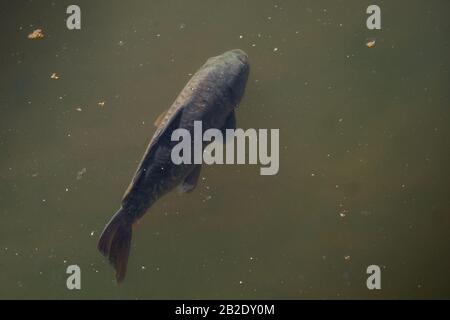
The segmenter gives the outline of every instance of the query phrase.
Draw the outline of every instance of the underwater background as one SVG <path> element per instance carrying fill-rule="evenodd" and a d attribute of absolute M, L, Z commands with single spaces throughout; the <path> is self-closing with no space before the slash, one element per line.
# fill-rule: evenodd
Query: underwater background
<path fill-rule="evenodd" d="M 81 7 L 81 30 L 66 29 L 66 8 L 74 1 L 7 1 L 0 4 L 0 298 L 125 299 L 235 299 L 450 298 L 450 267 L 449 36 L 449 1 L 256 1 L 103 1 L 75 1 Z M 187 195 L 174 191 L 158 201 L 135 228 L 126 282 L 116 285 L 113 270 L 95 248 L 101 230 L 120 205 L 120 201 L 154 131 L 153 121 L 171 104 L 192 74 L 210 57 L 238 47 L 249 54 L 251 69 L 245 96 L 237 112 L 238 128 L 280 128 L 280 172 L 274 176 L 260 176 L 259 165 L 204 165 L 197 190 Z M 81 268 L 82 290 L 66 289 L 66 268 L 74 263 Z M 368 30 L 366 8 L 371 4 L 379 4 L 382 15 L 382 30 Z M 366 268 L 374 263 L 382 269 L 382 290 L 368 290 Z M 40 28 L 44 38 L 31 40 L 27 35 Z"/>

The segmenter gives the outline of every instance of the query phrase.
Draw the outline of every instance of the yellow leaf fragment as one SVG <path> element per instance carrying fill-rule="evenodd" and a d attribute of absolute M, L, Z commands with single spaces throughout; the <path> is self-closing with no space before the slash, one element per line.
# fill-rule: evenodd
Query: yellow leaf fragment
<path fill-rule="evenodd" d="M 44 38 L 44 35 L 42 29 L 37 29 L 35 30 L 31 33 L 28 35 L 29 40 L 30 39 L 39 39 Z"/>
<path fill-rule="evenodd" d="M 374 47 L 376 42 L 376 41 L 374 38 L 373 40 L 369 40 L 366 44 L 367 47 L 370 48 Z"/>

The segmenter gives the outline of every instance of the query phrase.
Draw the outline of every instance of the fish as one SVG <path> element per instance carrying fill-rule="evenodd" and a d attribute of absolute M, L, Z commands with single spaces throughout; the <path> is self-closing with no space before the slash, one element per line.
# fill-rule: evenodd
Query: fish
<path fill-rule="evenodd" d="M 243 50 L 234 49 L 208 59 L 204 65 L 194 74 L 179 94 L 169 109 L 154 122 L 157 127 L 131 182 L 122 198 L 121 206 L 106 225 L 98 241 L 97 248 L 115 269 L 115 277 L 118 284 L 125 279 L 130 251 L 133 227 L 146 213 L 157 200 L 179 186 L 182 192 L 188 193 L 194 190 L 200 175 L 201 165 L 193 162 L 188 163 L 174 164 L 171 158 L 171 152 L 177 142 L 171 140 L 172 132 L 177 129 L 184 129 L 189 131 L 193 137 L 194 127 L 194 121 L 202 121 L 202 130 L 205 131 L 212 128 L 219 129 L 224 132 L 228 129 L 235 129 L 236 125 L 235 111 L 243 97 L 250 70 L 249 57 Z M 206 147 L 209 142 L 203 142 L 202 148 Z"/>

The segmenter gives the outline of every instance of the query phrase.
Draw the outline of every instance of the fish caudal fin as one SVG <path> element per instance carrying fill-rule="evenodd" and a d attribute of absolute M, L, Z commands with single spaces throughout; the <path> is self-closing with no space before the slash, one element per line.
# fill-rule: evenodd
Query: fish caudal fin
<path fill-rule="evenodd" d="M 132 225 L 126 218 L 124 209 L 122 207 L 112 218 L 103 231 L 98 242 L 98 249 L 109 261 L 116 270 L 116 281 L 121 282 L 125 277 L 127 266 L 130 249 L 132 234 Z"/>

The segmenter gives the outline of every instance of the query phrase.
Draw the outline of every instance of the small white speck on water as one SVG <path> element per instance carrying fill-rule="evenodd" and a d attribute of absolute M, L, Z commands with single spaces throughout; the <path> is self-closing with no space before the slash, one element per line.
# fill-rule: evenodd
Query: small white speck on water
<path fill-rule="evenodd" d="M 242 279 L 241 281 L 240 279 L 239 284 L 242 285 L 243 283 Z"/>
<path fill-rule="evenodd" d="M 160 37 L 162 35 L 160 34 L 156 34 L 156 37 Z"/>
<path fill-rule="evenodd" d="M 69 188 L 65 188 L 65 191 L 68 192 L 69 190 Z"/>
<path fill-rule="evenodd" d="M 338 120 L 339 122 L 343 122 L 344 119 L 343 118 L 339 118 Z"/>
<path fill-rule="evenodd" d="M 42 199 L 42 202 L 46 202 L 46 199 Z"/>
<path fill-rule="evenodd" d="M 239 39 L 243 39 L 243 35 L 239 35 Z"/>
<path fill-rule="evenodd" d="M 314 177 L 315 175 L 315 173 L 311 173 L 311 177 Z"/>
<path fill-rule="evenodd" d="M 96 231 L 91 231 L 90 236 L 93 236 L 95 232 Z"/>
<path fill-rule="evenodd" d="M 278 52 L 279 49 L 276 47 L 273 49 L 273 52 Z"/>
<path fill-rule="evenodd" d="M 146 266 L 142 265 L 141 268 L 142 270 L 146 270 Z"/>

